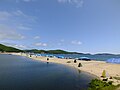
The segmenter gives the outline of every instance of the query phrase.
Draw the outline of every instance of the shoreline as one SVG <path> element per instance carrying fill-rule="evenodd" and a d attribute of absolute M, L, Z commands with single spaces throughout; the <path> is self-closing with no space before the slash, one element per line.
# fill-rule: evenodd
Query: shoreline
<path fill-rule="evenodd" d="M 50 62 L 55 63 L 66 65 L 74 68 L 88 73 L 100 79 L 100 80 L 104 79 L 102 78 L 101 77 L 103 70 L 106 70 L 107 74 L 107 77 L 105 78 L 114 77 L 120 77 L 120 69 L 119 71 L 120 67 L 120 64 L 115 64 L 107 63 L 104 61 L 92 61 L 94 60 L 90 61 L 77 60 L 77 63 L 74 63 L 74 59 L 66 59 L 52 58 L 48 57 L 38 56 L 37 57 L 35 56 L 29 57 L 25 55 L 27 54 L 15 53 L 5 53 L 8 54 L 22 56 L 24 56 L 32 59 L 35 60 L 46 62 Z M 120 80 L 117 80 L 113 78 L 114 79 L 108 79 L 108 81 L 113 81 L 113 84 L 116 85 L 120 84 Z M 79 62 L 80 63 L 82 64 L 82 67 L 78 67 Z M 69 61 L 71 63 L 66 63 Z M 49 60 L 46 59 L 49 58 Z"/>

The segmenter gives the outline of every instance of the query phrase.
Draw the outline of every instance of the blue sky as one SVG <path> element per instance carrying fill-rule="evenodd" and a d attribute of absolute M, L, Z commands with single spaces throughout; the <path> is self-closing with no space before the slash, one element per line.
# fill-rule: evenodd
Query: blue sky
<path fill-rule="evenodd" d="M 87 53 L 120 53 L 120 1 L 118 0 L 0 0 L 0 43 L 2 43 L 6 45 L 13 46 L 22 49 L 47 49 L 45 50 L 54 49 L 61 49 L 71 51 L 75 51 Z"/>

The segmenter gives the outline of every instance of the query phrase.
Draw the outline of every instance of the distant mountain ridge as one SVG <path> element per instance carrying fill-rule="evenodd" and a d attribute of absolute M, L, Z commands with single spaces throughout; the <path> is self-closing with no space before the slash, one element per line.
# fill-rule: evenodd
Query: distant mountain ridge
<path fill-rule="evenodd" d="M 34 49 L 30 50 L 23 50 L 26 52 L 41 53 L 45 54 L 43 53 L 48 54 L 74 54 L 87 55 L 100 55 L 98 56 L 106 55 L 110 56 L 111 55 L 120 55 L 120 54 L 116 54 L 104 53 L 92 54 L 88 53 L 84 53 L 74 52 L 70 52 L 63 50 L 58 49 L 56 50 L 41 50 Z"/>
<path fill-rule="evenodd" d="M 59 50 L 41 50 L 33 49 L 31 50 L 25 50 L 25 52 L 29 52 L 40 53 L 53 54 L 84 54 L 82 53 L 74 52 L 70 52 L 62 50 L 57 49 Z"/>
<path fill-rule="evenodd" d="M 43 53 L 48 54 L 76 54 L 87 55 L 91 55 L 93 54 L 87 53 L 88 54 L 76 52 L 70 52 L 63 50 L 58 49 L 56 50 L 39 50 L 35 49 L 27 50 L 22 50 L 12 47 L 1 44 L 0 45 L 0 52 L 27 52 L 36 53 L 40 53 L 41 55 L 41 53 L 45 54 Z M 116 54 L 104 53 L 100 53 L 96 54 L 93 55 L 99 55 L 99 56 L 102 55 L 120 55 L 120 54 Z"/>

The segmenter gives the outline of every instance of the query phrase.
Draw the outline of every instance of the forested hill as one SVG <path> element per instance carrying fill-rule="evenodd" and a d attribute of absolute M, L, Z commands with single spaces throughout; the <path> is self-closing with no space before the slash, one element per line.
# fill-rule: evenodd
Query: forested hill
<path fill-rule="evenodd" d="M 42 54 L 40 53 L 49 54 L 75 54 L 88 55 L 92 55 L 88 53 L 87 54 L 75 52 L 70 52 L 58 49 L 56 50 L 40 50 L 36 49 L 26 50 L 22 50 L 12 47 L 1 44 L 0 45 L 0 52 L 29 52 L 34 53 L 38 53 Z M 113 55 L 114 57 L 114 55 L 117 56 L 115 55 L 120 56 L 120 54 L 112 54 L 106 53 L 103 53 L 99 54 L 93 54 L 95 55 L 102 56 L 106 56 L 104 55 L 109 56 Z"/>
<path fill-rule="evenodd" d="M 0 44 L 0 52 L 22 52 L 22 50 L 12 47 L 6 46 L 2 44 Z"/>
<path fill-rule="evenodd" d="M 53 54 L 79 54 L 81 53 L 74 52 L 70 52 L 62 50 L 41 50 L 33 49 L 31 50 L 25 50 L 25 52 L 31 52 L 36 53 L 40 53 Z"/>

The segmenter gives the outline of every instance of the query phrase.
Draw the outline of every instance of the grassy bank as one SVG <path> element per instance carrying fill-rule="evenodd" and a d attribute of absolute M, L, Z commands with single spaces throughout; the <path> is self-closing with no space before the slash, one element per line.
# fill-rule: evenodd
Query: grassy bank
<path fill-rule="evenodd" d="M 97 79 L 95 79 L 90 82 L 88 90 L 118 90 L 116 89 L 120 87 L 120 85 L 114 86 L 116 85 L 113 85 L 111 81 L 107 82 L 102 81 Z"/>

